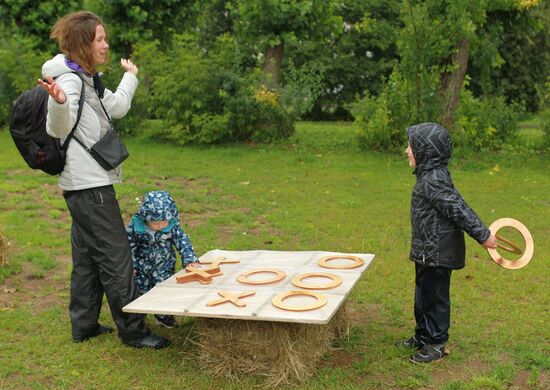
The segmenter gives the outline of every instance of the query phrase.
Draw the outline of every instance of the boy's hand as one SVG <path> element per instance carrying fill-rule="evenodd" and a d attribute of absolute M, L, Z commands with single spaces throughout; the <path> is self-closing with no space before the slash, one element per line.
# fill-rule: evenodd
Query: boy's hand
<path fill-rule="evenodd" d="M 491 233 L 491 234 L 488 239 L 484 242 L 482 244 L 483 247 L 488 248 L 494 249 L 497 248 L 497 239 L 495 235 Z"/>
<path fill-rule="evenodd" d="M 185 267 L 188 268 L 186 267 L 200 269 L 201 267 L 199 262 L 194 262 L 189 264 Z"/>

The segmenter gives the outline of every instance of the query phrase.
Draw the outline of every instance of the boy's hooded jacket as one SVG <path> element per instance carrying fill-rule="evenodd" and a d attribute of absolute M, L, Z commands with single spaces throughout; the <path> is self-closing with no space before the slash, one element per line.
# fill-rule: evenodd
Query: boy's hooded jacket
<path fill-rule="evenodd" d="M 480 244 L 489 238 L 490 232 L 455 188 L 448 169 L 448 164 L 451 157 L 452 147 L 451 137 L 446 129 L 437 123 L 423 123 L 407 128 L 409 142 L 416 161 L 415 173 L 417 178 L 416 184 L 412 192 L 411 205 L 412 240 L 410 256 L 411 260 L 424 265 L 441 266 L 453 269 L 463 268 L 465 264 L 465 244 L 463 231 L 465 231 Z"/>
<path fill-rule="evenodd" d="M 167 191 L 154 191 L 146 194 L 140 207 L 127 228 L 128 237 L 132 253 L 134 267 L 137 271 L 138 284 L 142 292 L 146 292 L 157 283 L 170 277 L 175 272 L 176 255 L 174 247 L 178 249 L 184 267 L 190 263 L 199 262 L 188 236 L 183 230 L 180 224 L 179 214 L 175 203 Z M 158 231 L 151 231 L 145 223 L 149 221 L 168 221 L 168 226 Z"/>

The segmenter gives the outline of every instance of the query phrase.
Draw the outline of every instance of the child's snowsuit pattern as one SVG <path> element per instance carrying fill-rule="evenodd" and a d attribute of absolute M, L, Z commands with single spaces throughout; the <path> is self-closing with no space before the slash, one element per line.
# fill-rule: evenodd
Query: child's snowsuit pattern
<path fill-rule="evenodd" d="M 155 191 L 145 194 L 143 202 L 127 228 L 128 237 L 131 249 L 134 269 L 137 273 L 135 280 L 142 294 L 147 292 L 158 283 L 167 279 L 174 274 L 176 261 L 175 246 L 180 254 L 183 267 L 198 260 L 188 236 L 183 230 L 180 224 L 179 214 L 175 203 L 167 191 Z M 147 221 L 168 221 L 168 226 L 162 230 L 156 231 L 150 230 L 147 225 Z"/>

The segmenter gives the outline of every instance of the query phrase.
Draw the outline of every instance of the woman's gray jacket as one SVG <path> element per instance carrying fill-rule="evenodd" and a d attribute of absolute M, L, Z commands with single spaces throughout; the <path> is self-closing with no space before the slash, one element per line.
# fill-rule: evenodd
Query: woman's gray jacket
<path fill-rule="evenodd" d="M 63 142 L 76 121 L 81 90 L 82 80 L 85 84 L 85 99 L 80 121 L 74 135 L 89 148 L 93 145 L 106 133 L 110 126 L 109 121 L 101 106 L 99 98 L 94 88 L 92 77 L 82 74 L 82 79 L 67 66 L 64 55 L 59 54 L 42 65 L 42 77 L 53 77 L 68 98 L 62 105 L 58 103 L 51 97 L 49 98 L 46 128 L 49 135 L 58 138 Z M 99 187 L 121 182 L 121 167 L 108 171 L 104 170 L 78 142 L 71 138 L 67 151 L 65 167 L 59 178 L 59 186 L 64 190 L 71 191 Z M 136 76 L 126 71 L 115 93 L 106 88 L 101 101 L 109 115 L 113 118 L 120 118 L 126 115 L 131 106 L 131 102 L 138 84 Z"/>

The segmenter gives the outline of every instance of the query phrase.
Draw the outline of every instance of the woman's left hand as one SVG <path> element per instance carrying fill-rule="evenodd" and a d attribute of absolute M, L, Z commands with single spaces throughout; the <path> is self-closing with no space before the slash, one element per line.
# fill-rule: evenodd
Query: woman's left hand
<path fill-rule="evenodd" d="M 133 75 L 137 76 L 138 72 L 138 67 L 129 59 L 121 59 L 120 61 L 121 65 L 125 71 L 126 71 L 133 74 Z"/>

